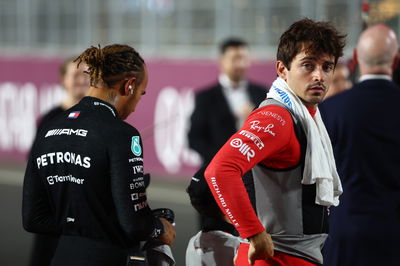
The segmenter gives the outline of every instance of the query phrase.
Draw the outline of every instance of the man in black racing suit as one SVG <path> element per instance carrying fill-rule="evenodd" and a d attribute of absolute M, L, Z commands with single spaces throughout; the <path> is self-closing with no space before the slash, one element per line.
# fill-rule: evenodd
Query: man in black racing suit
<path fill-rule="evenodd" d="M 151 238 L 157 238 L 165 244 L 171 244 L 175 235 L 172 225 L 164 218 L 155 218 L 147 202 L 144 176 L 142 138 L 135 128 L 121 120 L 131 113 L 145 90 L 147 83 L 147 71 L 143 62 L 141 68 L 143 76 L 141 83 L 138 78 L 123 79 L 119 84 L 126 88 L 126 93 L 109 102 L 102 100 L 108 97 L 99 97 L 99 86 L 90 89 L 88 94 L 94 97 L 84 97 L 79 103 L 56 118 L 38 133 L 31 152 L 25 175 L 23 194 L 23 225 L 26 230 L 37 233 L 60 236 L 59 245 L 52 261 L 52 265 L 140 265 L 144 259 L 140 254 L 139 242 Z M 103 56 L 107 53 L 132 59 L 125 54 L 132 53 L 132 57 L 139 57 L 130 46 L 112 45 L 102 48 L 88 48 L 102 50 Z M 119 85 L 110 86 L 104 91 L 107 95 L 112 88 L 121 89 Z M 104 76 L 102 83 L 106 83 L 108 76 Z M 125 78 L 127 71 L 123 70 Z"/>

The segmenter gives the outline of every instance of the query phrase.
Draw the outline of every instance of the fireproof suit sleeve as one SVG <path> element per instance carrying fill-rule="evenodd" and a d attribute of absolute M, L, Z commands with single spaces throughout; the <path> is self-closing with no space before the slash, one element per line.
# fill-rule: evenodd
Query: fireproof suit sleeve
<path fill-rule="evenodd" d="M 62 229 L 58 227 L 49 200 L 48 194 L 42 180 L 38 174 L 38 170 L 35 163 L 33 154 L 35 151 L 35 144 L 29 157 L 27 166 L 24 178 L 22 208 L 22 220 L 24 229 L 30 232 L 47 234 L 52 235 L 59 235 Z"/>
<path fill-rule="evenodd" d="M 112 195 L 116 209 L 118 220 L 122 229 L 129 238 L 136 240 L 144 240 L 151 236 L 156 237 L 162 233 L 162 225 L 160 221 L 152 215 L 151 210 L 147 201 L 145 180 L 144 179 L 142 138 L 136 129 L 130 127 L 124 134 L 115 138 L 109 147 L 110 166 L 111 176 L 111 187 Z"/>
<path fill-rule="evenodd" d="M 284 156 L 287 156 L 288 148 L 296 137 L 293 128 L 293 122 L 290 113 L 280 106 L 269 105 L 255 110 L 249 116 L 240 130 L 232 136 L 220 150 L 213 159 L 206 170 L 205 177 L 217 203 L 225 215 L 227 216 L 243 238 L 247 238 L 265 230 L 253 209 L 241 178 L 242 175 L 259 163 L 265 162 L 265 160 L 278 161 Z"/>

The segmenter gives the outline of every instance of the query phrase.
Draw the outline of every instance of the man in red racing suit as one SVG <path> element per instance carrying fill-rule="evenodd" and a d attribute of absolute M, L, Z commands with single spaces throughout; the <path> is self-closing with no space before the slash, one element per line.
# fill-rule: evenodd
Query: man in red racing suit
<path fill-rule="evenodd" d="M 308 116 L 310 121 L 321 120 L 317 108 L 318 103 L 322 101 L 332 79 L 333 71 L 344 45 L 344 36 L 340 34 L 328 23 L 304 19 L 294 23 L 282 36 L 278 49 L 276 69 L 279 77 L 270 89 L 275 92 L 275 100 L 268 99 L 249 115 L 241 129 L 231 137 L 215 156 L 206 171 L 205 176 L 218 205 L 238 231 L 241 237 L 249 240 L 251 244 L 242 244 L 239 249 L 235 263 L 239 265 L 310 265 L 323 264 L 321 251 L 328 232 L 327 218 L 329 205 L 317 201 L 318 190 L 313 182 L 305 184 L 302 180 L 303 170 L 307 165 L 306 152 L 310 145 L 315 145 L 315 138 L 310 138 L 310 127 L 303 118 Z M 249 170 L 253 170 L 256 203 L 255 210 L 250 202 L 249 197 L 241 180 L 241 176 Z M 280 88 L 278 84 L 285 84 L 288 89 Z M 295 112 L 300 109 L 304 111 L 300 116 Z M 300 104 L 295 107 L 296 98 Z M 326 141 L 323 146 L 330 142 Z"/>

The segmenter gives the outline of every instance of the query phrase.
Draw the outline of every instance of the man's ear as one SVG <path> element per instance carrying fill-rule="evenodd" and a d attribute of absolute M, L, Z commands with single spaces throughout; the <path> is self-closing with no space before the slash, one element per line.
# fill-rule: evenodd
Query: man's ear
<path fill-rule="evenodd" d="M 125 95 L 125 96 L 133 94 L 136 88 L 136 78 L 134 77 L 132 77 L 124 81 L 122 93 L 124 93 L 121 95 Z"/>
<path fill-rule="evenodd" d="M 280 77 L 286 81 L 287 79 L 287 71 L 288 71 L 286 67 L 282 61 L 277 61 L 276 64 L 276 71 L 279 77 Z"/>

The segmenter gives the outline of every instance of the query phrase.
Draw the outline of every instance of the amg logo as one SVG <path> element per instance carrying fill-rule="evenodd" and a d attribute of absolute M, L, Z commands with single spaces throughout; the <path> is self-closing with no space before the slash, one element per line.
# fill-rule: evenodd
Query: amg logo
<path fill-rule="evenodd" d="M 74 135 L 84 137 L 88 136 L 87 135 L 88 131 L 83 129 L 53 129 L 51 130 L 50 130 L 46 133 L 45 138 L 50 137 L 48 136 L 65 135 Z"/>

